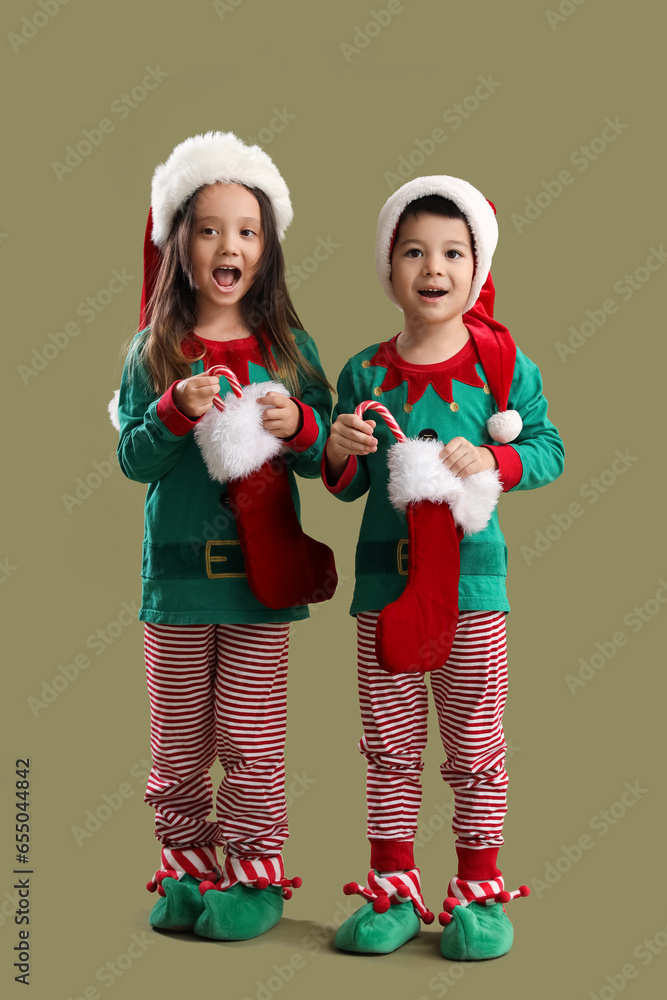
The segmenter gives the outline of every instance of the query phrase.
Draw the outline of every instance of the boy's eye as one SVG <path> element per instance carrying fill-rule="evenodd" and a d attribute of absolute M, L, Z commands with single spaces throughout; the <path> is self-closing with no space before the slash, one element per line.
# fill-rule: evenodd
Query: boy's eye
<path fill-rule="evenodd" d="M 409 257 L 417 257 L 421 255 L 421 250 L 417 248 L 411 248 L 411 249 L 407 251 L 406 256 Z"/>
<path fill-rule="evenodd" d="M 446 252 L 445 256 L 450 258 L 451 259 L 457 259 L 457 258 L 462 256 L 460 252 L 452 249 Z M 456 255 L 454 256 L 451 255 Z"/>

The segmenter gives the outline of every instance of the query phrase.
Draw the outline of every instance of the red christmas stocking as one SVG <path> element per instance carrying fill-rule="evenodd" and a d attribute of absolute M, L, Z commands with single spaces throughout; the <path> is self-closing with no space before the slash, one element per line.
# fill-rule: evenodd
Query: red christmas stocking
<path fill-rule="evenodd" d="M 336 589 L 337 579 L 333 552 L 329 547 L 304 533 L 299 522 L 292 499 L 287 469 L 283 461 L 278 457 L 243 478 L 228 481 L 228 494 L 236 515 L 236 522 L 249 584 L 256 598 L 266 606 L 275 609 L 320 602 L 330 599 Z"/>
<path fill-rule="evenodd" d="M 404 439 L 393 445 L 388 454 L 390 472 L 389 491 L 392 504 L 406 514 L 409 535 L 408 580 L 402 596 L 384 608 L 378 618 L 376 637 L 376 654 L 381 667 L 391 673 L 424 672 L 442 666 L 449 656 L 458 620 L 459 544 L 463 535 L 483 530 L 491 516 L 501 489 L 498 473 L 489 469 L 462 480 L 445 467 L 439 455 L 444 443 L 432 440 Z"/>
<path fill-rule="evenodd" d="M 400 598 L 385 607 L 378 618 L 376 633 L 376 653 L 381 667 L 391 673 L 424 672 L 438 667 L 446 662 L 452 645 L 458 620 L 459 544 L 463 532 L 456 527 L 451 510 L 447 503 L 435 503 L 429 499 L 408 504 L 405 512 L 408 524 L 408 581 Z"/>
<path fill-rule="evenodd" d="M 270 382 L 249 385 L 242 389 L 232 372 L 223 370 L 235 391 L 226 395 L 219 408 L 212 407 L 197 424 L 194 434 L 211 477 L 227 486 L 235 517 L 250 588 L 260 602 L 273 610 L 328 600 L 332 597 L 337 585 L 337 577 L 332 549 L 303 533 L 293 504 L 287 467 L 280 456 L 284 449 L 282 442 L 264 429 L 261 421 L 262 407 L 256 401 L 270 391 L 288 392 L 281 384 Z"/>

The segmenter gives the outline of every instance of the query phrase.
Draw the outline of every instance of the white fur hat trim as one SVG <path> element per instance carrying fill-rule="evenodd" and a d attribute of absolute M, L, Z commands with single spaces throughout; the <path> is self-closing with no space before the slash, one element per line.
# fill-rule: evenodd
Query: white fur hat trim
<path fill-rule="evenodd" d="M 113 426 L 120 433 L 120 423 L 118 413 L 120 390 L 115 390 L 113 396 L 109 402 L 107 408 L 110 419 Z"/>
<path fill-rule="evenodd" d="M 501 486 L 498 470 L 486 470 L 463 479 L 451 472 L 438 456 L 444 445 L 441 441 L 413 439 L 398 442 L 391 447 L 388 453 L 389 476 L 389 494 L 392 505 L 398 510 L 404 511 L 408 504 L 426 500 L 438 503 L 448 502 L 457 525 L 467 534 L 472 534 L 483 530 L 488 524 L 501 492 Z"/>
<path fill-rule="evenodd" d="M 201 186 L 218 182 L 237 183 L 261 189 L 272 203 L 279 236 L 281 241 L 293 215 L 288 189 L 280 173 L 267 153 L 259 145 L 247 146 L 232 132 L 208 132 L 187 139 L 176 146 L 167 160 L 156 168 L 153 176 L 151 202 L 153 217 L 152 241 L 159 248 L 164 248 L 176 210 Z"/>
<path fill-rule="evenodd" d="M 517 410 L 507 410 L 493 414 L 487 421 L 487 427 L 489 434 L 493 440 L 504 445 L 516 439 L 521 431 L 523 426 L 522 418 Z"/>
<path fill-rule="evenodd" d="M 283 449 L 283 443 L 262 426 L 261 416 L 269 404 L 258 404 L 256 400 L 270 392 L 278 392 L 289 397 L 289 391 L 280 383 L 269 381 L 261 383 L 254 383 L 243 388 L 243 397 L 237 397 L 231 391 L 223 398 L 226 407 L 222 412 L 212 406 L 194 427 L 194 434 L 211 478 L 222 483 L 243 478 L 260 468 L 264 463 L 278 455 Z"/>
<path fill-rule="evenodd" d="M 446 175 L 432 175 L 413 179 L 402 186 L 386 201 L 379 215 L 376 242 L 376 266 L 379 279 L 386 294 L 393 303 L 400 308 L 391 284 L 390 246 L 401 214 L 409 204 L 419 198 L 429 195 L 440 195 L 453 201 L 466 217 L 475 242 L 476 268 L 468 300 L 463 311 L 468 311 L 475 303 L 488 276 L 498 239 L 498 228 L 494 211 L 481 193 L 467 181 Z"/>

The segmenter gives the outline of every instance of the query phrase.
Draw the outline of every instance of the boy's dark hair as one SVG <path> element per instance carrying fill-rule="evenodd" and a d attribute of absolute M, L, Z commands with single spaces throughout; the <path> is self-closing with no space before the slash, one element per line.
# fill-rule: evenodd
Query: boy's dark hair
<path fill-rule="evenodd" d="M 190 256 L 190 248 L 194 230 L 196 202 L 201 186 L 183 204 L 175 214 L 148 309 L 150 332 L 140 341 L 139 356 L 157 393 L 162 394 L 174 381 L 191 376 L 190 362 L 204 357 L 206 347 L 194 334 L 189 337 L 190 352 L 186 357 L 181 346 L 182 341 L 196 325 L 196 292 Z M 322 377 L 299 351 L 290 328 L 303 329 L 287 288 L 284 260 L 271 203 L 263 191 L 243 184 L 257 198 L 260 208 L 264 246 L 252 286 L 240 302 L 241 315 L 248 328 L 257 335 L 264 366 L 285 384 L 293 395 L 300 396 L 299 373 L 322 382 Z M 269 344 L 275 346 L 276 360 L 270 353 Z"/>
<path fill-rule="evenodd" d="M 475 244 L 473 235 L 466 216 L 453 201 L 440 195 L 426 195 L 409 203 L 400 216 L 396 231 L 397 235 L 403 220 L 424 214 L 430 214 L 452 219 L 460 219 L 465 222 L 469 232 L 473 254 L 475 256 Z"/>

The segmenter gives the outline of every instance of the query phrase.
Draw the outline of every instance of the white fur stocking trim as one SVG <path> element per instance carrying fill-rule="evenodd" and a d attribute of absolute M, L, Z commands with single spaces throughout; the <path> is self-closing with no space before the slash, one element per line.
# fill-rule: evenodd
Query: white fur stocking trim
<path fill-rule="evenodd" d="M 264 463 L 278 455 L 283 450 L 283 443 L 263 427 L 261 420 L 262 414 L 268 405 L 258 404 L 256 400 L 270 392 L 278 392 L 286 396 L 291 395 L 282 384 L 275 382 L 262 382 L 243 387 L 243 397 L 236 397 L 232 391 L 224 397 L 225 409 L 221 412 L 214 406 L 204 415 L 194 428 L 194 435 L 212 479 L 221 482 L 243 478 L 260 468 Z"/>
<path fill-rule="evenodd" d="M 439 456 L 444 444 L 440 441 L 413 439 L 398 442 L 391 447 L 388 454 L 389 476 L 389 494 L 392 505 L 398 510 L 404 511 L 408 504 L 424 500 L 449 504 L 456 523 L 467 535 L 482 531 L 488 524 L 501 492 L 500 478 L 497 470 L 486 470 L 463 479 L 451 472 L 443 463 Z"/>

